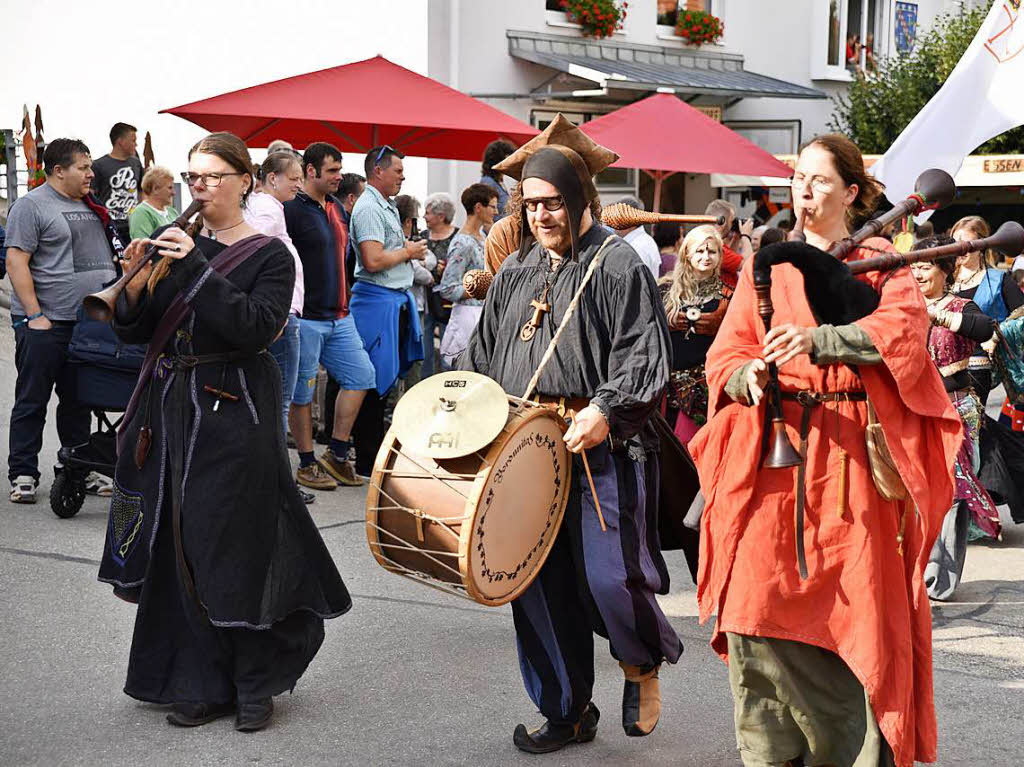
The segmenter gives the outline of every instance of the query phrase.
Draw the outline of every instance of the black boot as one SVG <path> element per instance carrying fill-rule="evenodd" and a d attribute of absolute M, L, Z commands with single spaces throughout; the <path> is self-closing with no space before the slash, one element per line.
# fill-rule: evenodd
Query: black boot
<path fill-rule="evenodd" d="M 271 696 L 251 702 L 239 702 L 237 710 L 235 729 L 242 732 L 252 732 L 260 730 L 269 725 L 273 712 L 273 702 Z"/>
<path fill-rule="evenodd" d="M 591 702 L 586 707 L 578 723 L 574 725 L 556 725 L 547 720 L 539 729 L 529 732 L 524 725 L 518 724 L 514 732 L 513 739 L 515 746 L 524 752 L 537 754 L 554 752 L 571 743 L 586 743 L 595 739 L 600 713 L 596 706 Z"/>
<path fill-rule="evenodd" d="M 166 718 L 170 724 L 181 727 L 193 727 L 202 725 L 231 714 L 235 711 L 235 703 L 219 704 L 212 704 L 200 703 L 198 704 L 174 704 L 171 711 Z"/>

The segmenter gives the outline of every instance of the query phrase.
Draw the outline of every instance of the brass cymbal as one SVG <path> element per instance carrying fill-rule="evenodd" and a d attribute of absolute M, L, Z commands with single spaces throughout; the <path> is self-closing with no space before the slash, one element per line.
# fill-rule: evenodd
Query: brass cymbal
<path fill-rule="evenodd" d="M 418 383 L 399 400 L 394 411 L 392 427 L 404 451 L 436 459 L 461 457 L 472 453 L 491 443 L 506 424 L 508 416 L 508 400 L 501 386 L 492 379 L 474 372 L 449 371 L 432 376 Z"/>

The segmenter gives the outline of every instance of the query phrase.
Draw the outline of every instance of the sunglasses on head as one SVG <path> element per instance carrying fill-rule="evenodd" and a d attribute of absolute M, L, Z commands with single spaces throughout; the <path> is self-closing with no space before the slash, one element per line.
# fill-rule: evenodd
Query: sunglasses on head
<path fill-rule="evenodd" d="M 380 150 L 377 155 L 374 162 L 375 165 L 380 162 L 380 161 L 386 152 L 395 152 L 395 149 L 389 145 L 384 145 Z"/>

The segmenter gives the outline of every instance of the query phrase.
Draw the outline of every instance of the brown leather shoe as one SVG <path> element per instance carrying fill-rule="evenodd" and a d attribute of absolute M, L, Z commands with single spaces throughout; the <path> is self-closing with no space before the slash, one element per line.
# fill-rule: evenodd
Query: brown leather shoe
<path fill-rule="evenodd" d="M 640 737 L 648 735 L 654 730 L 660 718 L 661 708 L 660 689 L 658 675 L 661 664 L 645 668 L 619 662 L 624 672 L 625 678 L 623 694 L 623 727 L 626 734 L 633 737 Z"/>
<path fill-rule="evenodd" d="M 297 470 L 296 479 L 298 484 L 315 490 L 332 491 L 337 487 L 337 482 L 328 475 L 321 464 L 315 462 L 305 467 L 301 467 Z"/>
<path fill-rule="evenodd" d="M 345 460 L 339 460 L 329 448 L 321 454 L 317 459 L 317 463 L 334 479 L 340 484 L 348 486 L 361 486 L 364 484 L 363 480 L 356 475 L 354 467 L 351 461 Z"/>

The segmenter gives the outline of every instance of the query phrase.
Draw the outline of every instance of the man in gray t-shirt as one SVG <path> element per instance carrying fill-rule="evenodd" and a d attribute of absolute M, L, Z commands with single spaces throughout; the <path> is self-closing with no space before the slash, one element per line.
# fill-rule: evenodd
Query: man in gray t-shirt
<path fill-rule="evenodd" d="M 11 208 L 8 224 L 7 246 L 30 254 L 28 265 L 38 307 L 49 320 L 75 321 L 84 296 L 97 291 L 116 276 L 110 246 L 101 220 L 81 199 L 67 196 L 49 182 L 38 187 L 19 199 Z M 11 315 L 30 315 L 16 292 L 11 301 Z"/>
<path fill-rule="evenodd" d="M 66 353 L 82 298 L 116 277 L 112 251 L 100 217 L 82 200 L 88 193 L 93 175 L 88 147 L 79 140 L 57 139 L 48 144 L 43 157 L 46 182 L 17 201 L 10 209 L 6 242 L 8 275 L 12 286 L 11 317 L 15 333 L 17 381 L 10 423 L 9 476 L 12 502 L 33 503 L 39 478 L 38 459 L 48 402 L 55 386 L 58 394 L 57 427 L 62 446 L 74 446 L 89 440 L 90 411 L 76 403 Z"/>

